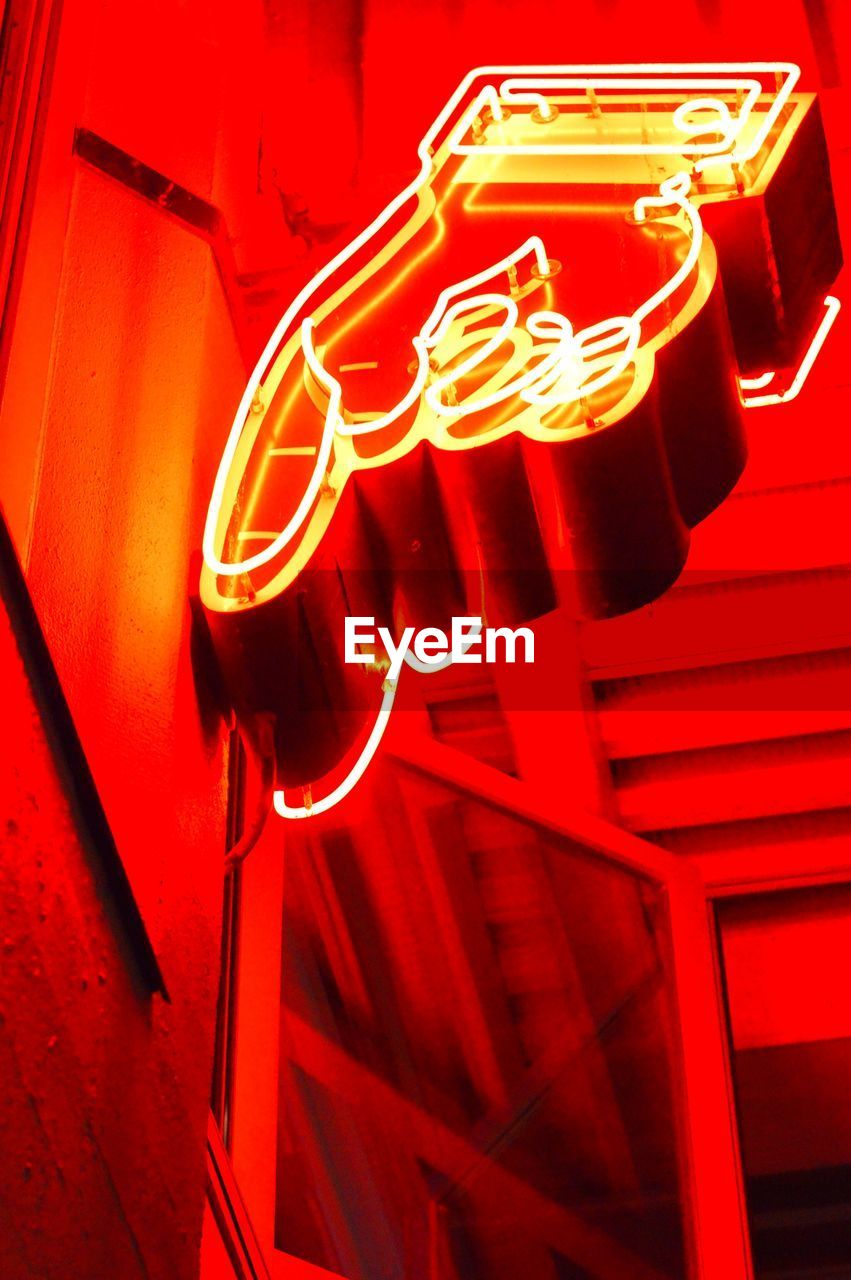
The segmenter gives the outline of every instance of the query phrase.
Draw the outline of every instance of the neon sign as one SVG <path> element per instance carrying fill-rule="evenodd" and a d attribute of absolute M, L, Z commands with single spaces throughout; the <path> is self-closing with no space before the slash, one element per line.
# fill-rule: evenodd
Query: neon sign
<path fill-rule="evenodd" d="M 756 311 L 770 295 L 771 243 L 725 315 L 718 302 L 717 274 L 736 276 L 736 218 L 744 206 L 764 199 L 778 173 L 796 162 L 794 141 L 813 125 L 813 98 L 796 92 L 799 69 L 785 63 L 480 68 L 466 77 L 418 146 L 419 174 L 294 299 L 270 337 L 240 401 L 215 480 L 204 533 L 202 593 L 220 649 L 248 654 L 244 635 L 275 627 L 273 603 L 284 599 L 325 554 L 345 563 L 346 547 L 332 547 L 346 501 L 383 506 L 377 487 L 422 447 L 464 456 L 514 436 L 584 455 L 613 448 L 655 395 L 666 431 L 686 374 L 675 365 L 685 350 L 719 388 L 714 412 L 731 456 L 712 493 L 681 501 L 686 525 L 722 500 L 741 468 L 739 410 L 786 402 L 800 391 L 839 307 L 830 297 L 823 318 L 814 315 L 835 272 L 829 260 L 811 283 L 823 292 L 776 324 L 777 373 L 755 367 L 747 343 L 749 295 Z M 353 788 L 377 746 L 393 705 L 396 681 L 384 682 L 379 713 L 348 772 L 320 798 L 291 806 L 279 789 L 274 807 L 287 818 L 324 812 Z M 244 717 L 287 715 L 255 696 Z M 580 511 L 569 541 L 581 553 L 586 520 Z M 609 610 L 635 605 L 606 598 Z"/>

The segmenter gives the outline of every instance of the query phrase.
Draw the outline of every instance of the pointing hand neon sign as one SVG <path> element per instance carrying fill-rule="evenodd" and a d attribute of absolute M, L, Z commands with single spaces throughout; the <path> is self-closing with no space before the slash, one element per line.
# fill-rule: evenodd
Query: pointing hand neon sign
<path fill-rule="evenodd" d="M 464 552 L 456 493 L 431 515 L 423 509 L 413 460 L 430 448 L 465 458 L 511 437 L 550 446 L 561 470 L 578 467 L 582 475 L 556 494 L 562 552 L 593 571 L 600 546 L 610 573 L 606 511 L 618 510 L 628 556 L 648 529 L 647 546 L 670 546 L 670 563 L 646 598 L 676 574 L 685 552 L 685 529 L 725 496 L 743 462 L 739 408 L 782 401 L 798 392 L 826 333 L 815 297 L 782 315 L 764 353 L 753 341 L 752 316 L 773 288 L 770 242 L 739 271 L 737 217 L 763 199 L 813 121 L 813 98 L 795 92 L 799 71 L 790 63 L 484 68 L 470 74 L 452 96 L 418 148 L 420 172 L 374 221 L 304 287 L 277 324 L 245 389 L 217 471 L 205 527 L 202 596 L 249 734 L 275 720 L 274 746 L 285 781 L 304 782 L 281 725 L 288 715 L 282 686 L 265 701 L 255 678 L 248 698 L 238 670 L 287 623 L 297 581 L 301 613 L 317 606 L 316 564 L 334 564 L 344 575 L 353 535 L 342 510 L 353 501 L 368 509 L 401 583 L 414 561 L 397 543 L 387 483 L 402 493 L 394 513 L 399 530 L 420 521 L 408 545 L 431 546 L 430 522 L 447 521 L 454 555 L 483 571 L 511 554 L 471 470 L 475 498 L 461 494 L 469 540 Z M 348 773 L 311 803 L 290 806 L 279 791 L 275 807 L 287 817 L 323 812 L 350 791 L 380 740 L 396 691 L 386 685 L 379 714 Z M 654 482 L 666 514 L 632 497 L 626 442 L 636 434 L 660 471 Z M 711 463 L 672 437 L 703 413 L 712 424 Z M 597 611 L 612 612 L 643 602 L 607 585 Z M 517 475 L 518 502 L 542 511 L 532 478 Z M 836 273 L 828 251 L 811 284 L 817 293 Z M 755 362 L 762 357 L 781 369 L 769 382 Z M 728 298 L 726 311 L 715 284 L 720 262 Z M 690 376 L 701 388 L 695 411 L 686 385 Z M 402 614 L 414 607 L 401 585 Z M 818 175 L 803 174 L 818 196 Z"/>

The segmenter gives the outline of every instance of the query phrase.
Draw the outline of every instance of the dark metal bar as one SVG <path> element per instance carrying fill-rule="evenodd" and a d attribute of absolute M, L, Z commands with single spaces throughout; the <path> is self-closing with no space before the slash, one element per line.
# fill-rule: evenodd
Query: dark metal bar
<path fill-rule="evenodd" d="M 93 868 L 106 892 L 106 900 L 116 921 L 119 941 L 129 948 L 134 965 L 147 990 L 169 999 L 164 978 L 125 869 L 26 582 L 2 509 L 0 509 L 0 590 L 49 743 L 73 813 L 84 849 L 90 854 Z"/>

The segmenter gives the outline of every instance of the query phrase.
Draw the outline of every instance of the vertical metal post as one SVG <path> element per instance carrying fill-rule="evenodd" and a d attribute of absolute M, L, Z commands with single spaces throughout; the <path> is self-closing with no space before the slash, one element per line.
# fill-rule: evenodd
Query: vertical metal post
<path fill-rule="evenodd" d="M 698 1280 L 752 1280 L 753 1276 L 725 1018 L 711 906 L 698 871 L 684 860 L 681 873 L 669 880 L 668 890 L 676 996 L 682 1047 L 682 1077 L 685 1111 L 686 1180 L 691 1212 L 691 1248 Z"/>

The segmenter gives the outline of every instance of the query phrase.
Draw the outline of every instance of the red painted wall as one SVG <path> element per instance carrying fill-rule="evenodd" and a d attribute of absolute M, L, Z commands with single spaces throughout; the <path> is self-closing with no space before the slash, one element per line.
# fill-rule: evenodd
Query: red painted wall
<path fill-rule="evenodd" d="M 73 155 L 74 129 L 88 128 L 208 200 L 224 206 L 232 229 L 254 193 L 259 109 L 252 68 L 263 25 L 260 5 L 160 4 L 121 6 L 79 1 L 60 13 L 30 172 L 28 238 L 18 243 L 16 298 L 0 424 L 0 493 L 51 650 L 123 860 L 168 987 L 171 1004 L 139 987 L 95 866 L 81 842 L 7 624 L 0 611 L 3 703 L 0 916 L 0 1272 L 5 1279 L 178 1277 L 197 1275 L 205 1184 L 205 1154 L 220 927 L 225 811 L 224 729 L 199 662 L 190 606 L 195 551 L 227 406 L 237 397 L 245 370 L 210 245 L 186 226 Z"/>

